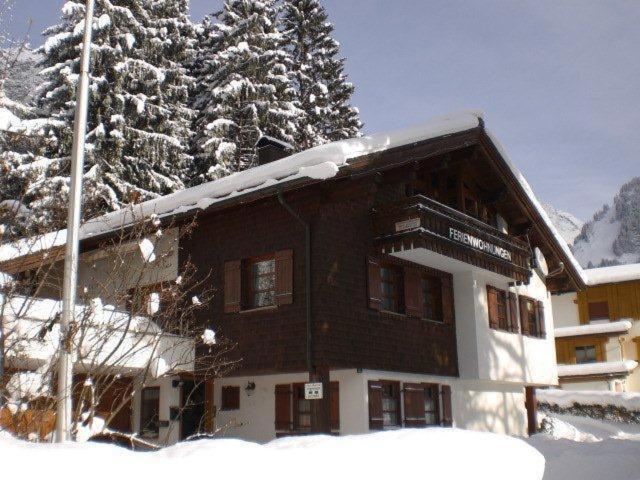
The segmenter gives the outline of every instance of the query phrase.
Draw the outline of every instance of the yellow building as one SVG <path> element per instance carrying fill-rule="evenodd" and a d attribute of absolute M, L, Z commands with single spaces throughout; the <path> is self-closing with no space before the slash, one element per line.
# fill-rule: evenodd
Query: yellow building
<path fill-rule="evenodd" d="M 637 366 L 640 358 L 640 263 L 585 270 L 588 280 L 586 289 L 579 292 L 570 292 L 553 296 L 552 303 L 555 328 L 557 362 L 560 385 L 563 389 L 590 390 L 640 391 L 640 370 Z"/>

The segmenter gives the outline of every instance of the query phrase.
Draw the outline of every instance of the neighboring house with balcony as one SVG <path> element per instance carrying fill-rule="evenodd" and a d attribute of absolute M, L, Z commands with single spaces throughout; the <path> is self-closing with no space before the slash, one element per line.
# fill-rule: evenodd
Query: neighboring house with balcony
<path fill-rule="evenodd" d="M 640 391 L 640 371 L 637 367 L 640 359 L 640 263 L 585 270 L 588 286 L 584 291 L 568 292 L 551 297 L 555 322 L 556 351 L 560 384 L 563 389 L 587 390 Z"/>
<path fill-rule="evenodd" d="M 202 325 L 238 344 L 227 360 L 239 362 L 237 370 L 205 386 L 213 401 L 201 403 L 201 417 L 211 416 L 219 434 L 264 442 L 278 436 L 318 432 L 352 434 L 392 428 L 440 425 L 524 435 L 535 425 L 535 387 L 557 386 L 551 293 L 584 289 L 585 276 L 527 184 L 495 138 L 486 131 L 481 115 L 463 112 L 400 131 L 332 143 L 288 156 L 287 147 L 272 139 L 263 140 L 259 167 L 135 206 L 131 211 L 115 212 L 83 226 L 83 250 L 90 251 L 92 239 L 112 236 L 135 220 L 152 214 L 177 228 L 197 215 L 195 229 L 179 240 L 177 263 L 190 262 L 217 293 L 202 315 Z M 159 420 L 169 422 L 169 408 L 162 408 Z"/>

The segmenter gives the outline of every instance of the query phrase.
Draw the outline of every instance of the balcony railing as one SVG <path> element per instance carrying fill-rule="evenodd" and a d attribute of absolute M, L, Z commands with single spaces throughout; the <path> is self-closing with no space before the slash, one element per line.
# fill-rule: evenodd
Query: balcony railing
<path fill-rule="evenodd" d="M 525 281 L 529 278 L 531 252 L 528 244 L 519 239 L 509 235 L 494 227 L 425 196 L 417 195 L 396 203 L 384 206 L 374 213 L 373 224 L 376 243 L 386 250 L 417 248 L 426 248 L 471 264 Z"/>

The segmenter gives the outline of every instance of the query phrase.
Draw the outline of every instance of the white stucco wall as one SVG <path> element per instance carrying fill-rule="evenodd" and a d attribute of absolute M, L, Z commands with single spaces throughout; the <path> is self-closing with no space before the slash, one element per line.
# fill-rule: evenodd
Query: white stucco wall
<path fill-rule="evenodd" d="M 577 294 L 573 292 L 551 296 L 552 305 L 555 327 L 561 327 L 576 326 L 580 324 L 579 319 L 579 312 L 577 302 Z"/>
<path fill-rule="evenodd" d="M 454 425 L 461 428 L 524 436 L 527 428 L 524 387 L 513 383 L 488 381 L 472 381 L 449 377 L 365 370 L 361 372 L 351 369 L 330 371 L 331 381 L 338 381 L 340 396 L 340 435 L 369 433 L 368 394 L 368 380 L 387 380 L 416 383 L 425 382 L 451 385 L 452 390 L 452 410 Z M 214 403 L 220 405 L 222 386 L 240 386 L 240 409 L 232 411 L 218 411 L 215 418 L 215 427 L 222 430 L 219 435 L 261 442 L 266 442 L 275 438 L 275 385 L 303 382 L 308 378 L 306 373 L 295 373 L 221 378 L 214 385 Z M 249 396 L 245 389 L 248 382 L 255 382 L 256 388 Z"/>
<path fill-rule="evenodd" d="M 451 273 L 453 278 L 457 342 L 460 377 L 464 379 L 492 380 L 502 382 L 512 382 L 518 384 L 557 385 L 557 374 L 555 349 L 553 313 L 550 296 L 544 283 L 536 273 L 531 279 L 530 284 L 517 287 L 509 287 L 510 278 L 499 275 L 424 249 L 414 249 L 409 251 L 397 252 L 392 255 L 417 263 Z M 545 308 L 546 339 L 540 339 L 513 333 L 489 329 L 486 285 L 506 290 L 510 289 L 520 295 L 525 295 L 544 302 Z"/>

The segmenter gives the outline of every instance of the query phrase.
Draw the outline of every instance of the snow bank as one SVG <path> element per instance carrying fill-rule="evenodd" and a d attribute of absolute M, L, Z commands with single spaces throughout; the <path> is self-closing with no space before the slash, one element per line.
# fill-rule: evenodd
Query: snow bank
<path fill-rule="evenodd" d="M 635 263 L 633 264 L 629 264 L 598 268 L 585 270 L 588 279 L 587 285 L 596 285 L 629 281 L 638 280 L 640 279 L 640 263 Z"/>
<path fill-rule="evenodd" d="M 620 320 L 620 321 L 582 325 L 576 326 L 555 328 L 554 332 L 555 338 L 570 337 L 588 335 L 612 333 L 626 333 L 632 328 L 632 322 L 628 320 Z"/>
<path fill-rule="evenodd" d="M 552 405 L 556 405 L 561 408 L 566 408 L 570 407 L 575 403 L 586 405 L 607 405 L 626 408 L 631 411 L 640 411 L 640 393 L 597 391 L 573 391 L 554 389 L 536 390 L 536 395 L 539 402 L 543 402 Z"/>
<path fill-rule="evenodd" d="M 428 429 L 407 429 L 363 435 L 339 437 L 321 436 L 290 437 L 262 445 L 232 439 L 204 440 L 182 443 L 153 453 L 135 453 L 111 445 L 89 443 L 75 444 L 30 444 L 0 436 L 0 444 L 4 459 L 3 469 L 10 477 L 11 471 L 20 472 L 22 477 L 73 480 L 90 479 L 134 478 L 142 476 L 159 480 L 194 476 L 211 471 L 216 478 L 281 480 L 285 471 L 309 480 L 324 479 L 329 474 L 337 474 L 339 478 L 366 478 L 370 480 L 396 478 L 477 478 L 533 480 L 542 478 L 545 462 L 541 454 L 521 440 L 499 435 L 453 429 L 432 428 Z"/>
<path fill-rule="evenodd" d="M 638 362 L 631 360 L 626 360 L 622 361 L 600 362 L 570 365 L 558 365 L 558 376 L 561 377 L 571 376 L 596 375 L 622 373 L 627 373 L 632 371 L 638 366 Z"/>

